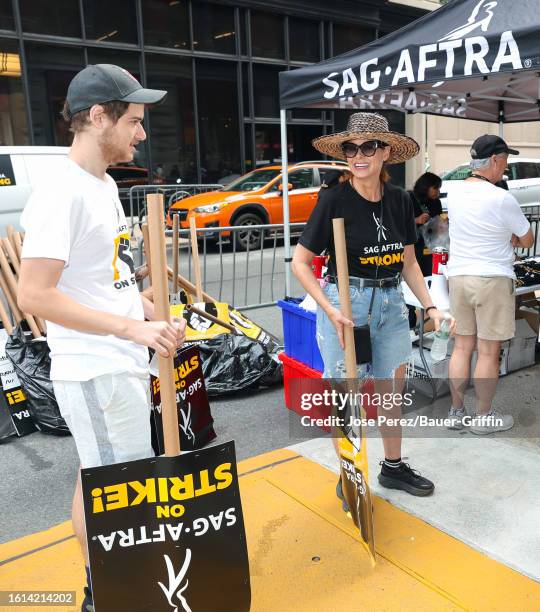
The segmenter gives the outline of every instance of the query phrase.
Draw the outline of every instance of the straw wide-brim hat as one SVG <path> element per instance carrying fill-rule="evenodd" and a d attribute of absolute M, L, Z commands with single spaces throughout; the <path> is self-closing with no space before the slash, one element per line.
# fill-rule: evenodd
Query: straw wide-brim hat
<path fill-rule="evenodd" d="M 419 145 L 415 140 L 402 134 L 390 131 L 387 119 L 378 113 L 359 112 L 350 115 L 346 131 L 318 137 L 312 141 L 313 147 L 320 152 L 331 157 L 343 160 L 347 160 L 341 148 L 344 142 L 355 139 L 379 140 L 389 145 L 391 150 L 387 164 L 395 164 L 407 161 L 419 153 Z"/>

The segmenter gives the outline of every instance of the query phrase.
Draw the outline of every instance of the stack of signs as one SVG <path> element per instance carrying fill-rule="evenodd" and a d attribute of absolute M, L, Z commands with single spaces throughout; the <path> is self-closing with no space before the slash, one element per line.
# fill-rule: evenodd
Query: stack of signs
<path fill-rule="evenodd" d="M 202 370 L 199 349 L 195 346 L 191 346 L 181 351 L 177 351 L 174 361 L 174 373 L 178 414 L 180 441 L 180 445 L 183 450 L 192 450 L 201 448 L 216 437 Z M 153 445 L 155 453 L 159 455 L 165 453 L 161 408 L 160 382 L 155 364 L 157 360 L 155 355 L 151 365 L 151 393 Z"/>
<path fill-rule="evenodd" d="M 270 353 L 279 345 L 277 339 L 263 329 L 227 303 L 215 302 L 201 302 L 193 305 L 226 323 L 230 324 L 241 334 L 262 344 Z M 191 311 L 185 313 L 185 304 L 171 306 L 171 315 L 181 318 L 185 318 L 187 323 L 186 330 L 186 344 L 197 344 L 211 339 L 221 334 L 230 333 L 230 330 Z"/>
<path fill-rule="evenodd" d="M 6 439 L 15 435 L 22 436 L 29 434 L 37 430 L 33 420 L 28 409 L 26 397 L 21 387 L 19 380 L 12 364 L 6 355 L 5 348 L 8 337 L 6 330 L 0 327 L 0 379 L 1 383 L 0 404 L 0 440 Z"/>
<path fill-rule="evenodd" d="M 237 475 L 234 442 L 220 445 L 174 457 L 160 457 L 82 470 L 83 491 L 91 575 L 95 608 L 100 612 L 146 611 L 195 612 L 241 612 L 250 610 L 251 594 L 246 540 Z"/>

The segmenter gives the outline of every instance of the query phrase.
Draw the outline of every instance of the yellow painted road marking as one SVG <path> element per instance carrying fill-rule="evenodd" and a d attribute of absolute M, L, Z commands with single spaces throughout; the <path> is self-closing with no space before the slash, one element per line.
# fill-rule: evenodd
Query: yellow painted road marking
<path fill-rule="evenodd" d="M 504 611 L 540 609 L 540 584 L 491 559 L 454 538 L 378 498 L 374 497 L 374 511 L 377 564 L 373 569 L 366 553 L 355 541 L 357 537 L 351 520 L 345 516 L 335 496 L 336 474 L 288 450 L 280 450 L 240 462 L 238 467 L 250 558 L 254 612 L 326 612 L 340 609 L 377 611 L 499 610 Z M 5 590 L 76 590 L 78 607 L 61 607 L 64 611 L 79 610 L 85 574 L 78 545 L 72 534 L 70 522 L 66 522 L 43 532 L 0 545 L 0 589 Z"/>

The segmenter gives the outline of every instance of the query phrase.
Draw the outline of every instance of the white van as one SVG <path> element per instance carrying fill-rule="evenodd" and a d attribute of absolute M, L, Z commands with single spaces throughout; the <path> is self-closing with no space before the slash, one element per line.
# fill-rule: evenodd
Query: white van
<path fill-rule="evenodd" d="M 20 215 L 34 187 L 48 176 L 58 167 L 69 151 L 69 147 L 39 146 L 0 146 L 0 237 L 6 234 L 5 229 L 9 224 L 20 230 Z"/>

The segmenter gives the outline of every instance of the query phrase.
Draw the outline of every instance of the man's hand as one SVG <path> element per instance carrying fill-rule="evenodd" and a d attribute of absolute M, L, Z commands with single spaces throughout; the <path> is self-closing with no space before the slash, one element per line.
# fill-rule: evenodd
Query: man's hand
<path fill-rule="evenodd" d="M 182 345 L 185 337 L 185 320 L 183 326 L 181 321 L 175 318 L 170 324 L 164 321 L 143 321 L 131 320 L 127 331 L 126 338 L 138 344 L 152 348 L 160 355 L 164 357 L 169 357 L 173 355 L 178 347 Z"/>

